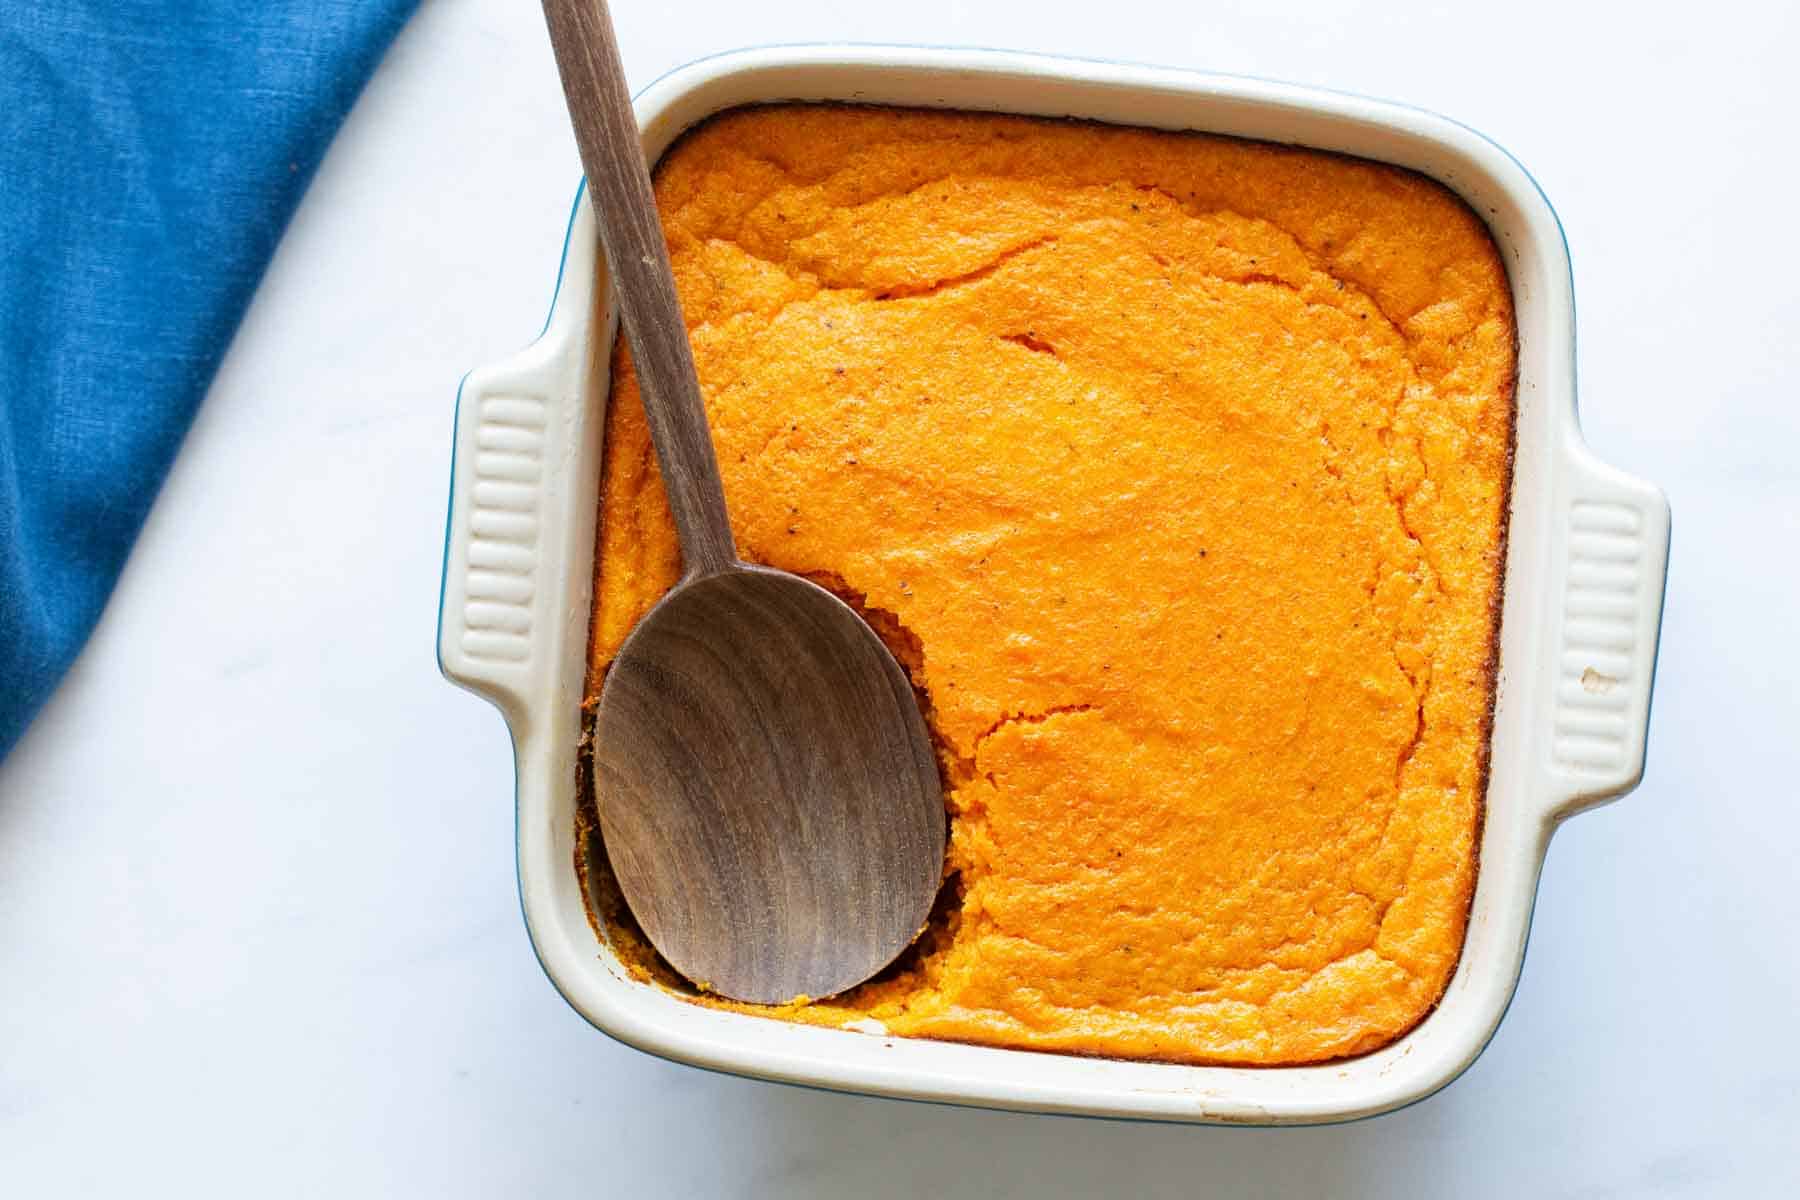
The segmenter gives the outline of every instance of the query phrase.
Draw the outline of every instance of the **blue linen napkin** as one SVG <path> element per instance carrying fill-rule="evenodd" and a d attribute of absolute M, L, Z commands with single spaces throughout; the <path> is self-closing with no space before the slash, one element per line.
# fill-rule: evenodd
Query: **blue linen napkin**
<path fill-rule="evenodd" d="M 0 0 L 0 759 L 13 747 L 88 637 L 271 254 L 333 134 L 416 0 Z"/>

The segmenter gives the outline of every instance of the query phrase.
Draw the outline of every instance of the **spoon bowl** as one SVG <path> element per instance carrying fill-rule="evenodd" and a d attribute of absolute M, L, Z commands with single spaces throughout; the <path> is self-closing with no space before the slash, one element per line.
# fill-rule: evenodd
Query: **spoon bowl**
<path fill-rule="evenodd" d="M 935 757 L 908 678 L 869 626 L 835 595 L 796 575 L 740 564 L 678 585 L 635 628 L 607 671 L 595 728 L 596 799 L 608 855 L 626 900 L 650 939 L 677 970 L 703 987 L 750 1002 L 777 1003 L 838 993 L 878 972 L 912 941 L 924 924 L 941 879 L 946 822 Z"/>

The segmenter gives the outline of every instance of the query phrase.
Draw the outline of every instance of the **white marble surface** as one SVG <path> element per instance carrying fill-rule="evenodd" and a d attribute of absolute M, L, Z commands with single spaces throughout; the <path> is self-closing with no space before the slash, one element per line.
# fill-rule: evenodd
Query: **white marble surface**
<path fill-rule="evenodd" d="M 461 372 L 529 341 L 541 323 L 577 167 L 535 7 L 512 0 L 429 0 L 358 107 L 289 234 L 94 641 L 0 777 L 0 1194 L 21 1197 L 108 1195 L 771 1196 L 1793 1196 L 1800 1093 L 1796 766 L 1800 385 L 1793 137 L 1800 24 L 1787 3 L 1596 11 L 1534 0 L 1489 6 L 1112 3 L 672 4 L 619 0 L 623 44 L 639 84 L 687 58 L 755 42 L 854 38 L 996 45 L 1261 74 L 1399 98 L 1459 117 L 1502 141 L 1536 173 L 1566 221 L 1578 278 L 1585 428 L 1602 455 L 1667 487 L 1677 530 L 1648 779 L 1637 795 L 1566 826 L 1550 852 L 1525 976 L 1510 1015 L 1485 1057 L 1450 1090 L 1407 1112 L 1352 1126 L 1287 1132 L 1163 1127 L 991 1114 L 815 1094 L 672 1067 L 607 1041 L 565 1007 L 535 966 L 519 918 L 512 876 L 509 751 L 498 717 L 436 676 L 432 646 L 452 395 Z"/>

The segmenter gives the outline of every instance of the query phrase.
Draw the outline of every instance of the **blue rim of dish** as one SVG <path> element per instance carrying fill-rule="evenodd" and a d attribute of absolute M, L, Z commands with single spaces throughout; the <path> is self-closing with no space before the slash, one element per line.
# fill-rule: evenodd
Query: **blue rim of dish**
<path fill-rule="evenodd" d="M 920 43 L 798 42 L 757 44 L 704 55 L 668 69 L 634 94 L 634 99 L 681 72 L 706 63 L 758 51 L 789 50 L 915 50 L 982 53 L 1013 57 L 1144 69 L 1297 88 L 1304 91 L 1368 101 L 1424 115 L 1463 130 L 1495 149 L 1516 167 L 1533 188 L 1554 222 L 1564 253 L 1570 302 L 1571 400 L 1579 427 L 1579 386 L 1575 368 L 1577 327 L 1571 257 L 1564 224 L 1537 178 L 1504 146 L 1471 126 L 1420 106 L 1346 90 L 1291 83 L 1255 75 L 1165 66 L 1089 56 L 1046 54 L 989 47 Z M 733 1077 L 808 1091 L 950 1108 L 1026 1112 L 1031 1115 L 1137 1124 L 1182 1125 L 1245 1129 L 1316 1128 L 1355 1124 L 1397 1114 L 1429 1100 L 1463 1077 L 1491 1046 L 1517 996 L 1533 928 L 1539 884 L 1534 882 L 1519 966 L 1500 1013 L 1477 1050 L 1457 1070 L 1432 1089 L 1404 1103 L 1376 1113 L 1352 1117 L 1267 1124 L 1174 1117 L 1101 1115 L 1014 1109 L 963 1101 L 894 1096 L 821 1084 L 787 1081 L 717 1066 L 693 1064 L 628 1042 L 589 1020 L 590 1025 L 611 1040 L 674 1064 Z M 440 672 L 445 674 L 442 657 L 443 615 L 453 514 L 457 426 L 468 373 L 458 383 L 453 415 L 450 497 L 447 501 L 434 652 Z M 562 289 L 574 227 L 586 186 L 584 177 L 576 188 L 560 253 L 550 304 L 539 338 L 548 330 Z M 546 978 L 561 996 L 562 991 L 536 946 L 515 864 L 515 891 L 533 955 Z M 516 849 L 519 825 L 517 747 L 507 726 L 514 757 L 514 844 Z M 1654 703 L 1655 661 L 1653 657 L 1646 720 Z M 1666 596 L 1667 571 L 1665 566 L 1661 586 Z M 1659 623 L 1656 655 L 1661 653 Z"/>

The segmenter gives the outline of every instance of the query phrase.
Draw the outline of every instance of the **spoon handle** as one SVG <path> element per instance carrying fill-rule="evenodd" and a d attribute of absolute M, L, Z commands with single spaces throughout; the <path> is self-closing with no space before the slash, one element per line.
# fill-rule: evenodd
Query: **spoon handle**
<path fill-rule="evenodd" d="M 725 571 L 737 561 L 721 480 L 678 297 L 613 27 L 605 0 L 543 0 L 544 11 L 615 293 L 618 299 L 667 496 L 678 531 L 688 578 Z"/>

